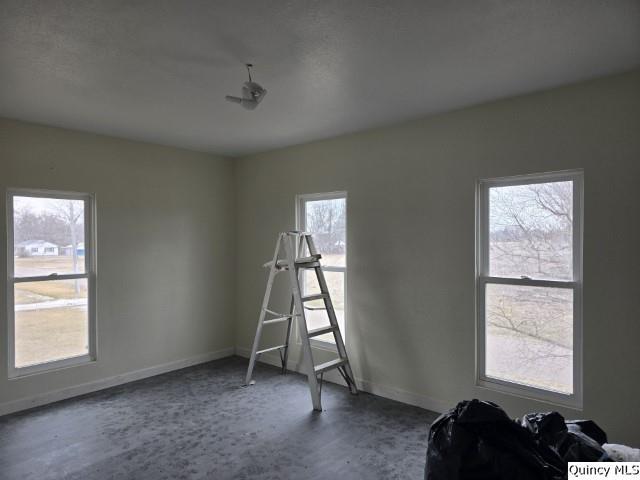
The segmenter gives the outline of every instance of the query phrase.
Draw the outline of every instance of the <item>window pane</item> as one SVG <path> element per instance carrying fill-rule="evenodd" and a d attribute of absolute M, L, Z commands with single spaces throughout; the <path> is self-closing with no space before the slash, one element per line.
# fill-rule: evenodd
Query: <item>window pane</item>
<path fill-rule="evenodd" d="M 48 275 L 52 273 L 64 274 L 85 272 L 84 220 L 84 200 L 77 200 L 14 196 L 13 228 L 14 232 L 14 276 L 19 277 Z"/>
<path fill-rule="evenodd" d="M 490 188 L 490 225 L 489 229 L 490 263 L 489 267 L 491 276 L 518 277 L 525 276 L 540 279 L 573 280 L 572 259 L 573 182 L 567 181 Z"/>
<path fill-rule="evenodd" d="M 494 378 L 571 395 L 573 388 L 573 291 L 569 289 L 489 284 L 486 287 L 486 375 Z"/>
<path fill-rule="evenodd" d="M 15 308 L 15 364 L 17 368 L 88 354 L 88 320 L 87 297 L 87 279 L 58 280 L 22 283 L 15 284 L 14 292 Z"/>
<path fill-rule="evenodd" d="M 325 266 L 346 266 L 346 198 L 339 198 L 336 199 L 305 201 L 305 230 L 313 234 L 313 238 L 317 249 L 323 256 L 322 263 Z"/>
<path fill-rule="evenodd" d="M 344 313 L 345 309 L 344 286 L 344 272 L 324 272 L 326 282 L 330 293 L 339 327 L 344 341 L 345 335 Z M 319 310 L 305 310 L 306 321 L 308 330 L 330 325 L 328 316 L 324 308 L 324 301 L 319 300 L 311 302 L 306 302 L 305 306 L 315 308 L 322 308 Z M 313 270 L 305 270 L 303 274 L 304 286 L 303 285 L 305 295 L 315 294 L 320 292 L 315 273 Z M 335 343 L 333 334 L 329 333 L 318 337 L 314 337 L 314 339 L 332 343 Z"/>

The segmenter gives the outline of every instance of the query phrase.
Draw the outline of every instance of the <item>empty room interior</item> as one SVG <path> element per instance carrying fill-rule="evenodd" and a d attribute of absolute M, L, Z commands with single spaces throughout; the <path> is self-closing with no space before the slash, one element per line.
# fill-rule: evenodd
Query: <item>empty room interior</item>
<path fill-rule="evenodd" d="M 615 478 L 595 475 L 620 461 L 640 470 L 640 4 L 637 0 L 240 1 L 0 0 L 0 479 L 419 479 L 434 480 Z"/>

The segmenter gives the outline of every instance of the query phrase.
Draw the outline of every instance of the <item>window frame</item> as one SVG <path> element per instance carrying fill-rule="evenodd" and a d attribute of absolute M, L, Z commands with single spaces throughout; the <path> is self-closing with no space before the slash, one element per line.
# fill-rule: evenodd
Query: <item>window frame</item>
<path fill-rule="evenodd" d="M 584 206 L 584 175 L 582 170 L 569 170 L 565 171 L 540 173 L 476 180 L 476 272 L 475 276 L 476 308 L 476 385 L 487 389 L 581 410 L 583 402 L 583 315 L 582 302 L 583 280 L 583 228 Z M 573 394 L 566 394 L 486 376 L 486 358 L 485 297 L 487 284 L 499 284 L 562 288 L 573 290 Z M 493 276 L 489 276 L 489 236 L 490 208 L 489 192 L 491 188 L 554 182 L 571 181 L 573 185 L 573 219 L 572 258 L 573 278 L 569 281 Z"/>
<path fill-rule="evenodd" d="M 96 225 L 95 194 L 87 193 L 39 189 L 9 188 L 6 195 L 7 251 L 7 307 L 8 379 L 14 379 L 22 377 L 90 363 L 97 361 L 97 330 L 96 285 L 97 272 L 96 255 Z M 16 283 L 22 283 L 47 281 L 74 280 L 77 279 L 87 279 L 88 352 L 86 354 L 22 367 L 15 367 L 15 304 L 14 289 Z M 85 253 L 84 257 L 85 267 L 84 273 L 38 275 L 40 276 L 15 277 L 14 234 L 14 197 L 30 197 L 75 200 L 84 201 L 84 233 Z"/>
<path fill-rule="evenodd" d="M 345 201 L 345 267 L 330 266 L 322 265 L 323 272 L 339 272 L 343 273 L 344 281 L 344 329 L 341 329 L 341 334 L 346 345 L 346 335 L 348 312 L 348 302 L 347 298 L 348 286 L 347 277 L 348 257 L 348 240 L 347 236 L 348 224 L 348 197 L 346 191 L 334 191 L 330 192 L 325 192 L 305 194 L 299 194 L 295 196 L 296 213 L 296 229 L 302 231 L 306 231 L 306 202 L 311 201 L 342 199 Z M 335 343 L 322 340 L 315 338 L 311 338 L 310 341 L 312 347 L 333 351 L 337 348 Z"/>

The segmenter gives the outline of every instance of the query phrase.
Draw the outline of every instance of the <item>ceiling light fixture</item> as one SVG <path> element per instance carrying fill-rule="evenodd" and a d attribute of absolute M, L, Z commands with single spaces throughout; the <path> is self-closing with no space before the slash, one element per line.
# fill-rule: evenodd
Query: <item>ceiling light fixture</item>
<path fill-rule="evenodd" d="M 252 64 L 246 64 L 247 71 L 249 77 L 249 81 L 245 82 L 242 88 L 242 97 L 239 97 L 227 95 L 226 100 L 231 102 L 240 104 L 243 107 L 248 110 L 254 110 L 265 96 L 267 92 L 262 86 L 252 80 L 251 73 Z"/>

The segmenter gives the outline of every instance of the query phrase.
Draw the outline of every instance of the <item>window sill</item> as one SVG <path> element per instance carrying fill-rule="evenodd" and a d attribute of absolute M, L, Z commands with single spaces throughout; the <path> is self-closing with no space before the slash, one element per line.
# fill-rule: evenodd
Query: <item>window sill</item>
<path fill-rule="evenodd" d="M 85 354 L 80 356 L 72 357 L 64 359 L 16 368 L 11 369 L 9 373 L 9 380 L 16 380 L 27 377 L 61 370 L 74 367 L 96 363 L 96 359 L 89 355 Z"/>
<path fill-rule="evenodd" d="M 510 395 L 524 399 L 542 402 L 560 407 L 569 408 L 578 411 L 582 411 L 583 406 L 581 396 L 577 394 L 564 394 L 501 380 L 487 377 L 477 379 L 476 386 L 488 390 Z"/>

